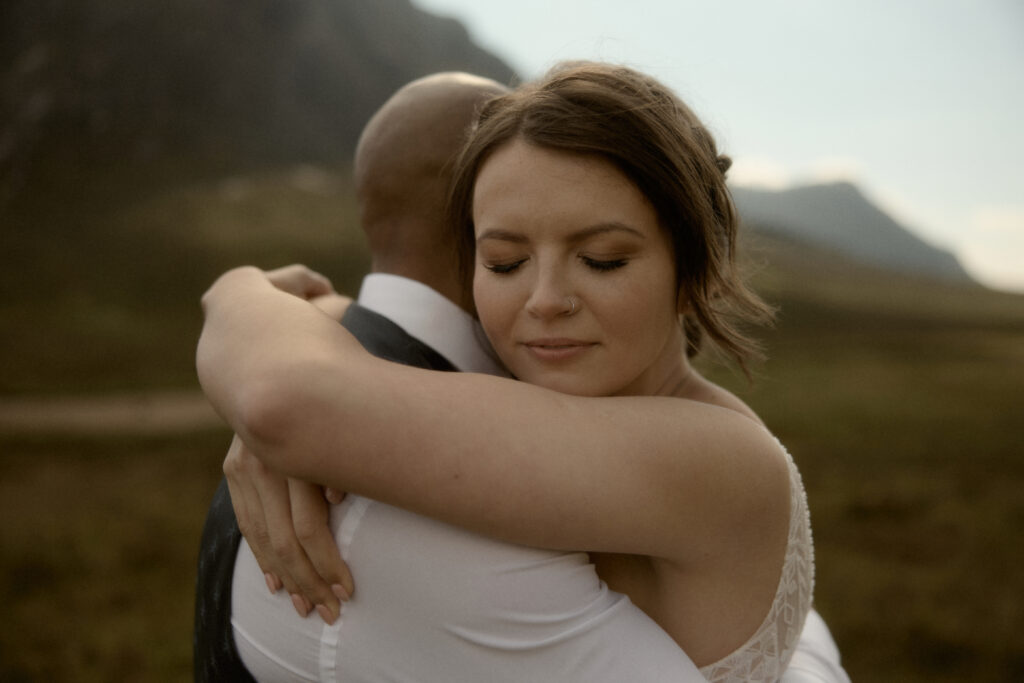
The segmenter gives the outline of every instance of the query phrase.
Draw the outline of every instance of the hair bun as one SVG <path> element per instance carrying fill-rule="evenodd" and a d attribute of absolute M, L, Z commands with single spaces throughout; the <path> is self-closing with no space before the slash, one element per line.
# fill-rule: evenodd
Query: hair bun
<path fill-rule="evenodd" d="M 725 176 L 727 172 L 732 166 L 732 160 L 729 156 L 725 155 L 719 155 L 716 159 L 716 164 L 721 174 Z"/>

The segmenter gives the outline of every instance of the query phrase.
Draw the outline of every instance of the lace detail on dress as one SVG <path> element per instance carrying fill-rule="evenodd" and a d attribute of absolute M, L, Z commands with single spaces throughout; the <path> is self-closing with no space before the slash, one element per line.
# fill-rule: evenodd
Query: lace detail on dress
<path fill-rule="evenodd" d="M 795 650 L 812 603 L 814 574 L 813 547 L 807 500 L 800 475 L 790 455 L 786 452 L 790 473 L 790 487 L 791 499 L 789 533 L 784 563 L 779 585 L 769 613 L 755 633 L 742 647 L 718 662 L 701 668 L 701 673 L 712 683 L 726 682 L 775 681 L 782 676 Z"/>

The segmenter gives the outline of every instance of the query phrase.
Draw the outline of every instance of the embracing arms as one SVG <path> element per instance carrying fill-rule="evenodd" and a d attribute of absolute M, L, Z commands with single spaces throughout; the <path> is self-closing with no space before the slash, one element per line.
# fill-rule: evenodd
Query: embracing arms
<path fill-rule="evenodd" d="M 510 380 L 414 370 L 371 358 L 344 330 L 297 299 L 279 291 L 257 269 L 238 269 L 223 276 L 203 298 L 207 319 L 197 356 L 200 378 L 213 404 L 265 464 L 286 474 L 366 495 L 496 537 L 537 546 L 602 550 L 666 557 L 685 563 L 718 551 L 723 543 L 764 542 L 764 537 L 777 535 L 775 519 L 787 520 L 788 474 L 780 447 L 758 424 L 731 411 L 690 401 L 650 397 L 591 399 L 567 396 Z"/>
<path fill-rule="evenodd" d="M 283 588 L 289 593 L 298 613 L 304 617 L 315 607 L 324 620 L 332 623 L 339 613 L 340 603 L 351 595 L 354 587 L 352 577 L 347 565 L 342 559 L 328 524 L 329 510 L 324 491 L 319 485 L 282 475 L 263 464 L 236 434 L 224 460 L 223 469 L 237 523 L 265 576 L 271 594 Z M 340 320 L 351 303 L 351 298 L 337 293 L 326 279 L 302 266 L 289 266 L 267 273 L 267 277 L 278 287 L 303 299 L 334 320 Z"/>
<path fill-rule="evenodd" d="M 778 444 L 754 422 L 731 411 L 674 399 L 579 399 L 516 383 L 479 377 L 472 378 L 407 370 L 369 358 L 339 326 L 270 287 L 260 272 L 250 268 L 229 274 L 203 298 L 208 318 L 198 356 L 200 376 L 215 405 L 267 463 L 290 474 L 368 495 L 494 536 L 535 545 L 656 554 L 686 562 L 721 549 L 722 538 L 767 536 L 779 487 L 788 486 Z M 834 646 L 822 655 L 815 634 L 806 629 L 786 681 L 847 681 Z M 804 650 L 831 668 L 795 666 Z M 237 304 L 240 315 L 234 320 L 227 310 Z M 731 509 L 715 506 L 720 502 L 741 503 Z"/>

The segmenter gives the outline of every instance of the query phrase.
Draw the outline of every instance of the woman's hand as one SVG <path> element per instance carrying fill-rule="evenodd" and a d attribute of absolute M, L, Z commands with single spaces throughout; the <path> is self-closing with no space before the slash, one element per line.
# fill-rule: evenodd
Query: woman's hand
<path fill-rule="evenodd" d="M 321 486 L 283 477 L 266 468 L 245 446 L 236 435 L 224 461 L 224 470 L 239 526 L 264 574 L 269 591 L 275 592 L 283 587 L 290 594 L 296 611 L 305 618 L 314 607 L 326 623 L 334 623 L 340 613 L 340 601 L 348 600 L 354 589 L 351 573 L 341 557 L 328 524 L 328 508 Z"/>
<path fill-rule="evenodd" d="M 249 543 L 273 593 L 283 587 L 290 593 L 297 611 L 305 617 L 315 605 L 319 614 L 330 623 L 338 617 L 340 603 L 354 591 L 351 573 L 341 558 L 328 524 L 328 507 L 321 487 L 285 477 L 269 469 L 236 437 L 225 459 L 224 470 L 241 531 Z M 221 375 L 229 360 L 239 355 L 231 339 L 249 339 L 267 326 L 266 317 L 290 329 L 283 321 L 299 299 L 330 303 L 340 312 L 346 299 L 336 294 L 328 279 L 299 264 L 267 272 L 251 267 L 236 268 L 222 275 L 203 296 L 203 306 L 207 319 L 197 355 L 200 376 L 214 379 L 224 399 L 238 395 L 238 384 L 253 374 L 253 361 L 263 367 L 263 357 L 250 360 L 229 377 Z M 282 345 L 289 355 L 294 351 L 294 339 L 286 339 Z"/>
<path fill-rule="evenodd" d="M 293 264 L 288 266 L 265 272 L 266 276 L 274 286 L 281 290 L 308 301 L 315 298 L 336 293 L 329 279 L 301 264 Z"/>
<path fill-rule="evenodd" d="M 342 294 L 330 293 L 331 294 L 319 295 L 308 301 L 322 311 L 334 320 L 340 321 L 349 307 L 353 302 L 351 298 Z"/>

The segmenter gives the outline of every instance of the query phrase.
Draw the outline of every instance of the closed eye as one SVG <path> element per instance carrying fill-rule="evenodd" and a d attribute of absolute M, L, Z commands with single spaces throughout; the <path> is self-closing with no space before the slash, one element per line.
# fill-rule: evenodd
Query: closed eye
<path fill-rule="evenodd" d="M 507 263 L 488 264 L 484 264 L 485 269 L 497 274 L 509 274 L 516 270 L 521 264 L 525 262 L 525 258 L 520 260 Z"/>
<path fill-rule="evenodd" d="M 603 272 L 615 270 L 624 266 L 628 263 L 627 259 L 611 259 L 605 260 L 590 258 L 592 257 L 581 256 L 581 258 L 588 267 L 594 270 Z"/>

